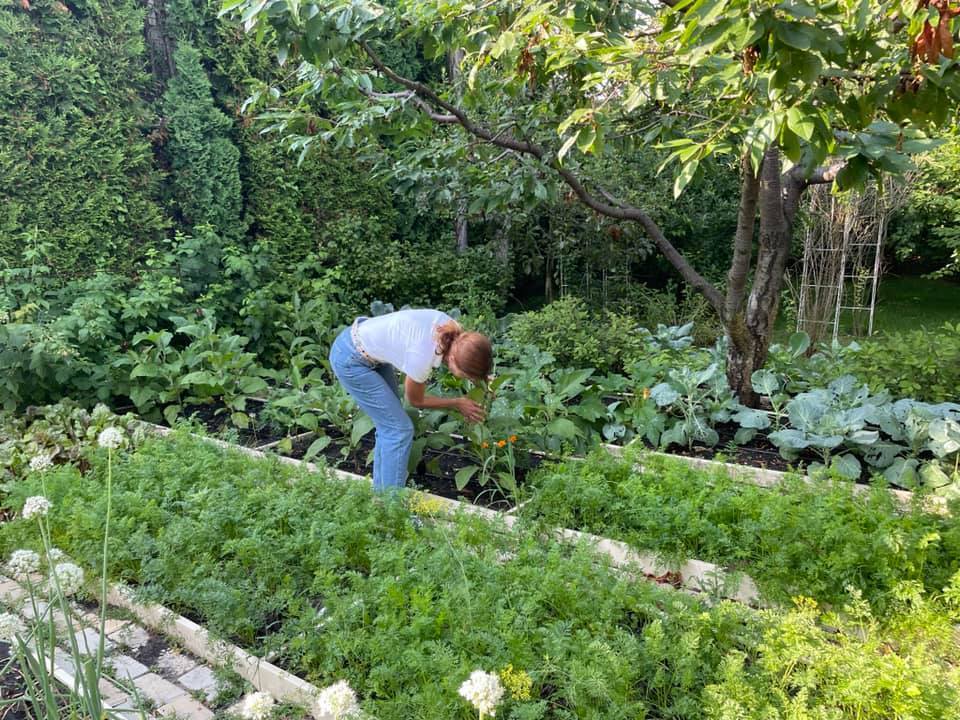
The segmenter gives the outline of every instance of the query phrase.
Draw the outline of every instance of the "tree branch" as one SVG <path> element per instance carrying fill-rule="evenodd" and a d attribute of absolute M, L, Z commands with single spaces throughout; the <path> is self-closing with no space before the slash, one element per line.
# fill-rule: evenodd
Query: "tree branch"
<path fill-rule="evenodd" d="M 806 185 L 820 184 L 824 184 L 833 182 L 839 173 L 845 166 L 846 162 L 837 162 L 826 168 L 818 168 L 806 181 Z"/>
<path fill-rule="evenodd" d="M 361 40 L 360 47 L 368 56 L 375 67 L 387 78 L 412 92 L 422 102 L 421 107 L 431 119 L 442 118 L 439 122 L 460 124 L 467 132 L 496 146 L 534 157 L 558 174 L 584 204 L 600 214 L 617 219 L 636 221 L 642 226 L 662 254 L 680 274 L 686 282 L 702 294 L 722 317 L 724 308 L 723 298 L 719 291 L 705 278 L 697 272 L 685 257 L 673 246 L 653 219 L 640 209 L 624 203 L 614 205 L 602 202 L 589 192 L 575 174 L 569 169 L 559 164 L 553 153 L 530 141 L 518 139 L 502 130 L 496 133 L 472 120 L 463 109 L 443 99 L 429 86 L 401 76 L 387 66 L 366 42 Z M 446 115 L 436 113 L 427 102 L 446 111 Z"/>
<path fill-rule="evenodd" d="M 784 213 L 788 226 L 792 227 L 804 189 L 812 185 L 831 183 L 845 165 L 845 161 L 838 161 L 828 166 L 817 168 L 809 177 L 805 177 L 801 166 L 796 166 L 786 173 L 782 179 L 784 189 L 783 200 Z"/>

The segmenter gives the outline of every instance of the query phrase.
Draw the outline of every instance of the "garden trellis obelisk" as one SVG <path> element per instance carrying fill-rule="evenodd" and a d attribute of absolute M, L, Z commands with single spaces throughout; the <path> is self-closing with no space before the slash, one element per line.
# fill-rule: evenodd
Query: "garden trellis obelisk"
<path fill-rule="evenodd" d="M 872 334 L 879 282 L 882 272 L 882 254 L 890 216 L 905 198 L 904 186 L 887 181 L 881 193 L 873 182 L 863 192 L 835 195 L 826 185 L 810 189 L 804 238 L 804 251 L 797 317 L 797 329 L 805 331 L 815 343 L 824 339 L 829 331 L 832 340 L 838 338 L 842 328 L 851 335 Z"/>

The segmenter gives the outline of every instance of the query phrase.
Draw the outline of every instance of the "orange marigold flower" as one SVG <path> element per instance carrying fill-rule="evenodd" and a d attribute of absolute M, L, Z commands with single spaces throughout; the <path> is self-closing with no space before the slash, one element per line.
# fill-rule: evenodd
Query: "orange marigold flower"
<path fill-rule="evenodd" d="M 497 441 L 497 446 L 501 448 L 502 448 L 506 445 L 506 441 L 504 440 L 501 440 Z"/>
<path fill-rule="evenodd" d="M 485 448 L 489 448 L 489 443 L 485 441 L 483 443 L 482 441 L 481 447 L 485 449 Z"/>
<path fill-rule="evenodd" d="M 511 435 L 509 438 L 509 442 L 511 443 L 515 443 L 517 440 L 517 436 L 515 435 Z"/>

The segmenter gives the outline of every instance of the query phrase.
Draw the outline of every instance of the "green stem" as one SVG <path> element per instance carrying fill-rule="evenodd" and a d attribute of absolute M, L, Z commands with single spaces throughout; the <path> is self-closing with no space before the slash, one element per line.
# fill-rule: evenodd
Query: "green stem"
<path fill-rule="evenodd" d="M 96 668 L 98 679 L 101 674 L 105 648 L 105 627 L 107 600 L 107 572 L 109 525 L 111 513 L 112 497 L 112 449 L 108 448 L 107 504 L 104 535 L 102 568 L 101 591 L 101 605 L 99 635 L 99 643 Z"/>

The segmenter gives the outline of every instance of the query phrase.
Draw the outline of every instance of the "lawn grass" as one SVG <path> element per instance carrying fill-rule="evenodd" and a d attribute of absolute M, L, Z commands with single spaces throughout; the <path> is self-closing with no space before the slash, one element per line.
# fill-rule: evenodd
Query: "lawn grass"
<path fill-rule="evenodd" d="M 879 298 L 876 310 L 874 326 L 875 331 L 901 332 L 923 328 L 933 330 L 947 322 L 960 322 L 960 283 L 943 280 L 931 280 L 918 277 L 902 277 L 890 276 L 882 279 L 879 289 Z"/>
<path fill-rule="evenodd" d="M 903 332 L 924 329 L 932 332 L 947 322 L 960 323 L 960 283 L 948 280 L 933 280 L 915 276 L 886 275 L 881 279 L 874 319 L 874 332 Z M 861 339 L 866 333 L 868 314 L 864 311 L 858 318 L 863 331 L 858 333 L 851 332 L 853 317 L 848 310 L 841 317 L 840 340 Z M 784 342 L 795 330 L 795 326 L 782 313 L 777 317 L 774 342 Z"/>

